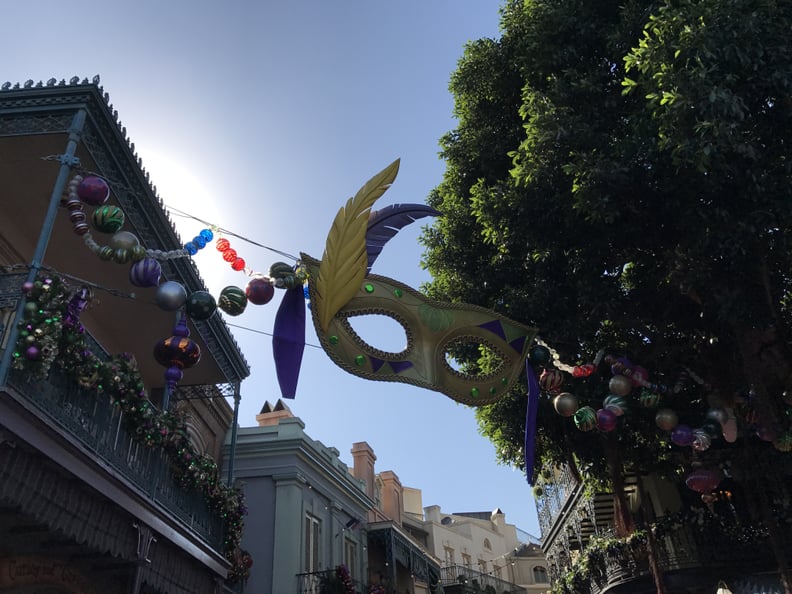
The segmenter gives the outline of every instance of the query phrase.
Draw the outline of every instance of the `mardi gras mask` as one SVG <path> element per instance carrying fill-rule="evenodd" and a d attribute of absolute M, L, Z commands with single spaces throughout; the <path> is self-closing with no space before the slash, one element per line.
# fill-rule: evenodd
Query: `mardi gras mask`
<path fill-rule="evenodd" d="M 367 379 L 408 383 L 444 393 L 455 400 L 471 405 L 489 404 L 507 393 L 519 376 L 536 330 L 481 307 L 432 301 L 406 285 L 386 277 L 370 274 L 371 266 L 385 244 L 403 226 L 421 217 L 440 214 L 423 205 L 395 205 L 371 213 L 371 207 L 395 179 L 399 164 L 398 160 L 370 180 L 339 212 L 328 235 L 321 262 L 302 253 L 303 264 L 307 272 L 313 322 L 322 347 L 336 364 L 350 373 Z M 374 314 L 387 316 L 401 325 L 407 337 L 407 345 L 401 352 L 395 353 L 379 350 L 362 339 L 348 323 L 351 317 Z M 447 362 L 455 346 L 482 345 L 496 363 L 488 375 L 470 375 L 454 368 Z M 283 368 L 295 366 L 289 357 L 275 352 L 276 366 L 280 377 Z M 300 341 L 290 339 L 282 341 L 281 351 Z"/>

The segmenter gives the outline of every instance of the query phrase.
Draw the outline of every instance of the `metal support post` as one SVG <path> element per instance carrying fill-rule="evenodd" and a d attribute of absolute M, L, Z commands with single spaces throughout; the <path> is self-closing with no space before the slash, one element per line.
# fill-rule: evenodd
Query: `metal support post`
<path fill-rule="evenodd" d="M 27 282 L 34 282 L 41 268 L 48 244 L 51 236 L 62 195 L 72 168 L 79 164 L 79 159 L 75 157 L 76 150 L 81 137 L 86 118 L 86 110 L 80 109 L 74 115 L 69 132 L 68 141 L 65 153 L 59 159 L 61 166 L 52 191 L 48 208 L 29 269 Z M 11 366 L 13 354 L 19 334 L 19 322 L 23 317 L 25 303 L 24 299 L 20 299 L 16 311 L 14 322 L 9 329 L 9 336 L 6 348 L 0 361 L 0 387 L 5 387 Z"/>
<path fill-rule="evenodd" d="M 232 486 L 234 481 L 234 465 L 235 461 L 238 427 L 239 406 L 241 398 L 240 391 L 240 382 L 238 381 L 234 383 L 234 404 L 231 441 L 229 454 L 228 471 L 228 475 L 227 482 L 228 486 Z"/>

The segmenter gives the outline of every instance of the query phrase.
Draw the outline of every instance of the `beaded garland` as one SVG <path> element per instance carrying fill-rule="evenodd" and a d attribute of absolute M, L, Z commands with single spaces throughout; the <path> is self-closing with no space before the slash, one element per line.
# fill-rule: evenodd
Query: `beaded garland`
<path fill-rule="evenodd" d="M 628 396 L 632 392 L 643 409 L 654 409 L 667 397 L 681 393 L 687 385 L 696 384 L 708 392 L 711 386 L 689 368 L 684 368 L 672 386 L 649 380 L 649 371 L 625 358 L 599 352 L 592 363 L 571 366 L 561 363 L 559 355 L 543 341 L 536 339 L 537 345 L 532 348 L 530 360 L 535 366 L 543 368 L 540 383 L 542 390 L 553 399 L 554 408 L 559 415 L 572 418 L 580 431 L 590 431 L 595 428 L 602 432 L 608 432 L 616 429 L 618 418 L 631 410 Z M 734 413 L 730 409 L 716 408 L 709 409 L 699 427 L 692 428 L 679 422 L 676 412 L 670 408 L 663 408 L 655 411 L 655 423 L 660 430 L 668 434 L 670 442 L 678 447 L 690 447 L 697 451 L 704 451 L 710 448 L 713 439 L 722 437 L 732 443 L 737 437 Z M 596 372 L 601 362 L 609 366 L 612 377 L 609 382 L 610 392 L 603 399 L 601 408 L 596 411 L 588 406 L 579 407 L 576 396 L 566 391 L 560 396 L 556 396 L 563 387 L 564 380 L 558 378 L 562 370 L 577 379 L 586 378 Z M 775 432 L 757 425 L 759 420 L 753 409 L 750 391 L 743 405 L 745 422 L 755 430 L 760 439 L 771 442 L 778 451 L 792 451 L 792 426 Z M 788 409 L 792 411 L 791 397 Z M 792 412 L 786 415 L 792 420 Z"/>
<path fill-rule="evenodd" d="M 167 251 L 143 248 L 132 233 L 120 231 L 125 219 L 123 211 L 119 207 L 103 205 L 110 196 L 110 187 L 104 179 L 95 175 L 86 176 L 76 175 L 68 183 L 67 198 L 62 204 L 68 210 L 74 233 L 82 237 L 86 246 L 101 259 L 122 264 L 133 263 L 133 268 L 130 272 L 130 282 L 138 287 L 155 286 L 160 284 L 155 262 L 194 256 L 214 240 L 217 228 L 204 228 L 180 249 Z M 307 279 L 307 271 L 299 263 L 295 266 L 278 261 L 270 267 L 269 276 L 247 267 L 245 260 L 239 256 L 227 238 L 218 237 L 215 245 L 225 261 L 229 263 L 233 270 L 243 272 L 252 279 L 246 290 L 235 288 L 244 293 L 255 293 L 255 297 L 249 302 L 259 305 L 271 301 L 271 295 L 259 286 L 264 282 L 278 288 L 287 289 L 303 284 Z M 91 218 L 96 230 L 105 233 L 115 233 L 109 245 L 101 245 L 94 239 L 87 222 L 88 218 L 83 210 L 83 203 L 98 206 Z M 231 309 L 230 315 L 237 315 L 241 312 L 237 303 Z M 227 302 L 221 296 L 218 300 L 221 304 Z M 206 319 L 205 308 L 202 317 L 197 319 Z M 144 261 L 154 261 L 147 264 L 138 264 Z"/>

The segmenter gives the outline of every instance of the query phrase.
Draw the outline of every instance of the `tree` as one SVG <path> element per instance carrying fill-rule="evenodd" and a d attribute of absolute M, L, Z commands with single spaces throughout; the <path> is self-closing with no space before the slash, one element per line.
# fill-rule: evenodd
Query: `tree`
<path fill-rule="evenodd" d="M 434 279 L 425 289 L 434 298 L 480 304 L 538 328 L 563 361 L 586 364 L 603 348 L 649 369 L 655 389 L 685 424 L 706 430 L 734 460 L 783 457 L 792 447 L 788 390 L 792 384 L 790 289 L 792 262 L 792 93 L 791 3 L 787 0 L 677 0 L 665 2 L 511 0 L 502 9 L 502 37 L 469 43 L 450 84 L 459 126 L 440 141 L 447 167 L 442 183 L 430 193 L 429 204 L 445 214 L 424 235 L 426 264 Z M 588 479 L 614 485 L 625 469 L 642 473 L 690 462 L 690 449 L 673 448 L 651 415 L 634 415 L 610 435 L 578 431 L 542 398 L 537 431 L 538 464 L 574 462 Z M 481 432 L 494 442 L 502 462 L 522 466 L 525 386 L 495 404 L 477 410 Z M 601 407 L 607 368 L 604 364 L 590 378 L 573 383 L 581 403 Z M 714 410 L 749 414 L 750 424 L 740 418 L 740 437 L 734 444 L 724 443 Z M 470 372 L 485 372 L 498 362 L 486 353 L 460 352 Z M 757 469 L 748 464 L 740 476 L 749 491 L 766 494 L 770 488 Z M 762 494 L 756 504 L 773 537 L 771 502 Z M 788 592 L 792 592 L 790 573 L 777 542 L 773 543 Z"/>

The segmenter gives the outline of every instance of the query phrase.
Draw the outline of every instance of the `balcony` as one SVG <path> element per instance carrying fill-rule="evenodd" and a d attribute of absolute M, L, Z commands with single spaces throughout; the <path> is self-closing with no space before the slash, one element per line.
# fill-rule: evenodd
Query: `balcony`
<path fill-rule="evenodd" d="M 17 419 L 26 419 L 24 428 L 7 413 L 0 417 L 9 430 L 20 435 L 34 433 L 54 433 L 83 453 L 83 457 L 104 469 L 140 499 L 152 502 L 162 516 L 170 515 L 216 551 L 222 550 L 223 527 L 220 519 L 211 510 L 204 496 L 195 490 L 180 486 L 163 449 L 147 447 L 135 438 L 125 423 L 124 414 L 108 397 L 82 389 L 54 364 L 45 380 L 32 380 L 20 371 L 11 371 L 3 403 L 10 410 L 18 411 Z M 0 313 L 9 312 L 0 319 L 0 345 L 4 345 L 9 329 L 13 323 L 13 308 L 21 295 L 20 288 L 26 274 L 2 274 L 0 281 Z M 104 362 L 109 356 L 86 331 L 85 336 L 87 348 Z M 148 406 L 155 408 L 149 401 Z"/>
<path fill-rule="evenodd" d="M 773 571 L 772 555 L 765 541 L 761 537 L 753 541 L 725 533 L 722 527 L 694 522 L 665 522 L 661 517 L 656 525 L 663 527 L 657 533 L 658 563 L 669 589 L 705 587 L 724 576 L 754 573 L 758 570 Z M 629 545 L 606 536 L 600 537 L 598 546 L 585 548 L 575 562 L 553 568 L 555 585 L 564 584 L 559 591 L 577 594 L 624 593 L 654 591 L 649 566 L 646 541 L 638 538 Z M 587 571 L 580 570 L 583 565 Z"/>
<path fill-rule="evenodd" d="M 302 573 L 297 575 L 298 583 L 298 594 L 347 594 L 348 591 L 338 576 L 336 570 L 332 569 L 323 571 Z M 349 579 L 354 589 L 355 594 L 367 594 L 371 591 L 366 585 L 358 580 Z M 382 589 L 378 594 L 390 594 L 390 591 Z"/>
<path fill-rule="evenodd" d="M 441 568 L 441 583 L 446 594 L 526 594 L 526 590 L 512 583 L 487 573 L 483 573 L 464 566 L 452 565 Z"/>

